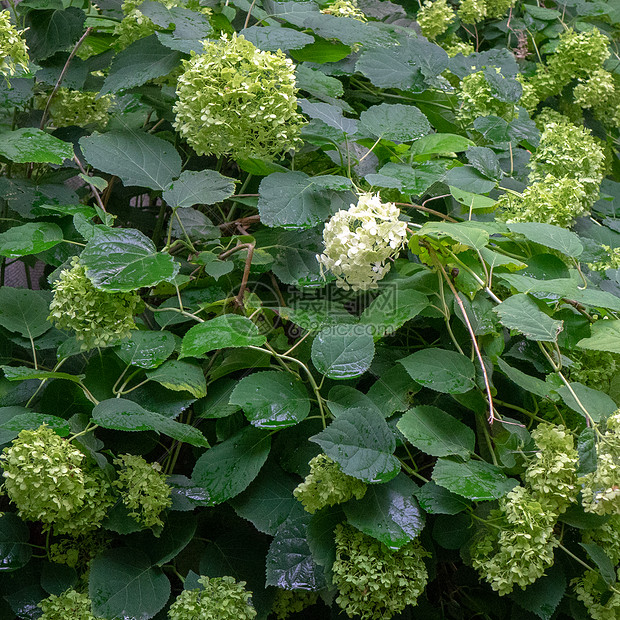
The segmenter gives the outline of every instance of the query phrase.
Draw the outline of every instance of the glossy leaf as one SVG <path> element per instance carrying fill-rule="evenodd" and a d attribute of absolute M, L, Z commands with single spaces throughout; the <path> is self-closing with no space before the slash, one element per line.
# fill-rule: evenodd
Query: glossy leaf
<path fill-rule="evenodd" d="M 185 361 L 175 360 L 170 360 L 153 370 L 147 371 L 146 375 L 150 380 L 155 381 L 167 389 L 175 391 L 187 391 L 197 398 L 201 398 L 206 396 L 207 390 L 206 382 L 203 370 L 198 366 Z"/>
<path fill-rule="evenodd" d="M 536 222 L 520 222 L 508 224 L 510 231 L 523 235 L 529 240 L 539 244 L 559 251 L 569 257 L 576 258 L 583 252 L 583 246 L 577 235 L 571 231 L 561 227 L 549 224 Z"/>
<path fill-rule="evenodd" d="M 13 288 L 6 286 L 0 288 L 0 326 L 12 332 L 16 332 L 26 338 L 35 338 L 47 332 L 53 325 L 48 321 L 50 296 L 48 292 Z"/>
<path fill-rule="evenodd" d="M 400 104 L 387 104 L 383 103 L 371 107 L 360 114 L 360 121 L 363 127 L 375 137 L 400 142 L 407 142 L 417 139 L 431 132 L 431 126 L 426 117 L 417 107 Z"/>
<path fill-rule="evenodd" d="M 202 171 L 184 171 L 163 193 L 163 199 L 172 207 L 191 207 L 197 204 L 209 205 L 221 202 L 233 194 L 235 186 L 233 180 L 212 170 Z"/>
<path fill-rule="evenodd" d="M 474 387 L 474 381 L 475 369 L 473 363 L 465 356 L 454 351 L 430 348 L 421 350 L 399 361 L 405 368 L 414 381 L 425 387 L 441 392 L 453 394 L 465 393 Z"/>
<path fill-rule="evenodd" d="M 508 298 L 495 308 L 501 324 L 510 329 L 515 330 L 533 340 L 539 341 L 556 342 L 559 333 L 563 328 L 563 323 L 545 314 L 529 296 L 524 294 L 517 294 Z"/>
<path fill-rule="evenodd" d="M 49 249 L 55 246 L 63 240 L 63 234 L 61 228 L 55 224 L 44 222 L 38 223 L 30 223 L 10 228 L 9 230 L 0 234 L 0 255 L 8 257 L 17 257 L 35 254 Z"/>
<path fill-rule="evenodd" d="M 175 338 L 170 332 L 164 331 L 134 331 L 129 338 L 116 347 L 116 353 L 125 364 L 147 369 L 157 368 L 172 354 L 175 348 Z"/>
<path fill-rule="evenodd" d="M 28 544 L 29 540 L 29 530 L 26 524 L 14 513 L 9 512 L 0 516 L 0 561 L 1 571 L 5 573 L 15 571 L 26 565 L 30 559 L 32 554 L 32 547 Z"/>
<path fill-rule="evenodd" d="M 64 159 L 71 159 L 74 155 L 73 146 L 39 129 L 33 128 L 22 128 L 1 134 L 0 145 L 0 155 L 16 163 L 45 163 L 62 164 Z"/>
<path fill-rule="evenodd" d="M 324 328 L 313 340 L 311 357 L 314 365 L 321 373 L 332 379 L 346 379 L 361 375 L 369 368 L 375 353 L 374 341 L 371 334 L 362 328 L 345 324 Z"/>

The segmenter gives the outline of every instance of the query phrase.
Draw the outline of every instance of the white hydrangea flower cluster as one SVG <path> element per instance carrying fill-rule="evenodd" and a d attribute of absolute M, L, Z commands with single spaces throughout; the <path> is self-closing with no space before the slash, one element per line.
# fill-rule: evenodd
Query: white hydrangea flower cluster
<path fill-rule="evenodd" d="M 391 267 L 387 261 L 398 253 L 405 243 L 407 231 L 407 224 L 399 219 L 400 211 L 394 203 L 382 203 L 379 196 L 368 193 L 359 195 L 358 204 L 352 204 L 348 210 L 339 210 L 326 225 L 323 234 L 325 250 L 322 255 L 317 255 L 317 260 L 336 277 L 337 286 L 355 291 L 377 288 L 377 282 L 383 278 Z"/>

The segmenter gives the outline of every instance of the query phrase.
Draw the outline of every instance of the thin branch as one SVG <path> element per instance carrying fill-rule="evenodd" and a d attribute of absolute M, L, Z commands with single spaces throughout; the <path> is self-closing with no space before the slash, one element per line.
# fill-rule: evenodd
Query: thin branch
<path fill-rule="evenodd" d="M 457 223 L 457 221 L 452 217 L 430 208 L 420 205 L 413 204 L 409 203 L 394 203 L 398 206 L 403 206 L 411 208 L 431 214 L 453 223 Z"/>

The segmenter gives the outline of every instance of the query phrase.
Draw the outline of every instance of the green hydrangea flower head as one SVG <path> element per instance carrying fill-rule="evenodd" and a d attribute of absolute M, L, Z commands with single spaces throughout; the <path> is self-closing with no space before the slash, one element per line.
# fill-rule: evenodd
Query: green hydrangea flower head
<path fill-rule="evenodd" d="M 318 593 L 304 590 L 286 590 L 278 587 L 272 607 L 272 613 L 277 620 L 286 620 L 290 615 L 301 612 L 308 607 L 315 605 L 318 600 Z"/>
<path fill-rule="evenodd" d="M 578 600 L 582 602 L 586 608 L 592 620 L 617 620 L 620 616 L 620 594 L 615 590 L 610 594 L 609 589 L 602 577 L 598 571 L 589 570 L 584 573 L 582 577 L 575 579 L 571 582 Z M 618 578 L 620 578 L 620 568 L 617 571 Z"/>
<path fill-rule="evenodd" d="M 485 0 L 463 0 L 460 4 L 457 12 L 460 21 L 466 24 L 475 24 L 487 18 L 487 8 Z"/>
<path fill-rule="evenodd" d="M 583 543 L 592 543 L 597 544 L 603 548 L 615 566 L 620 562 L 620 514 L 610 515 L 609 520 L 595 529 L 584 531 L 582 537 Z"/>
<path fill-rule="evenodd" d="M 252 620 L 256 615 L 256 611 L 250 601 L 252 593 L 245 589 L 246 582 L 237 582 L 230 576 L 211 578 L 203 576 L 198 580 L 203 589 L 186 590 L 180 594 L 170 608 L 168 614 L 169 620 Z"/>
<path fill-rule="evenodd" d="M 607 428 L 602 439 L 597 442 L 597 468 L 594 472 L 587 474 L 578 480 L 582 485 L 582 504 L 585 511 L 603 515 L 620 515 L 620 409 L 607 419 Z"/>
<path fill-rule="evenodd" d="M 587 78 L 580 78 L 573 91 L 575 103 L 584 108 L 591 109 L 596 117 L 604 124 L 612 128 L 620 127 L 620 86 L 615 76 L 601 67 L 591 73 Z"/>
<path fill-rule="evenodd" d="M 592 388 L 608 393 L 610 388 L 610 382 L 620 369 L 620 355 L 609 352 L 590 350 L 579 350 L 573 358 L 573 365 L 570 369 L 570 379 Z M 610 255 L 610 259 L 595 264 L 589 263 L 588 268 L 604 271 L 609 268 L 620 268 L 620 251 Z M 611 251 L 610 247 L 602 245 L 601 248 Z M 616 266 L 611 262 L 617 260 Z"/>
<path fill-rule="evenodd" d="M 499 501 L 499 509 L 491 512 L 489 520 L 494 527 L 489 527 L 480 538 L 476 539 L 470 548 L 472 565 L 500 596 L 509 594 L 517 584 L 523 589 L 544 575 L 545 570 L 553 564 L 554 550 L 558 543 L 557 539 L 553 536 L 553 529 L 557 517 L 549 506 L 537 500 L 531 492 L 524 487 L 517 486 Z"/>
<path fill-rule="evenodd" d="M 499 19 L 503 17 L 515 4 L 517 0 L 486 0 L 487 17 L 493 19 Z"/>
<path fill-rule="evenodd" d="M 522 195 L 518 195 L 508 192 L 497 201 L 498 219 L 507 223 L 522 222 L 540 222 L 565 227 L 571 226 L 575 218 L 587 212 L 584 206 L 586 194 L 583 184 L 573 178 L 556 178 L 549 174 L 545 178 L 530 185 L 525 189 Z"/>
<path fill-rule="evenodd" d="M 378 195 L 364 193 L 359 196 L 357 204 L 351 204 L 349 210 L 339 210 L 325 226 L 323 233 L 324 253 L 316 257 L 320 265 L 330 271 L 336 278 L 336 285 L 346 290 L 367 290 L 377 288 L 377 284 L 387 273 L 391 266 L 388 261 L 398 253 L 406 242 L 406 223 L 399 220 L 400 210 L 391 202 L 383 203 Z"/>
<path fill-rule="evenodd" d="M 0 74 L 6 77 L 14 75 L 18 66 L 27 71 L 29 61 L 27 44 L 22 36 L 24 31 L 17 30 L 11 22 L 9 10 L 0 11 Z"/>
<path fill-rule="evenodd" d="M 108 112 L 114 100 L 113 95 L 107 95 L 97 98 L 98 92 L 72 90 L 61 86 L 56 93 L 50 106 L 50 115 L 53 125 L 57 128 L 72 126 L 84 127 L 91 124 L 104 128 L 108 121 Z"/>
<path fill-rule="evenodd" d="M 579 489 L 576 472 L 579 459 L 572 434 L 564 426 L 542 423 L 532 433 L 532 437 L 539 449 L 530 460 L 525 472 L 525 481 L 537 499 L 548 506 L 558 515 L 566 511 L 570 504 L 575 503 Z"/>
<path fill-rule="evenodd" d="M 86 269 L 81 265 L 78 257 L 71 259 L 71 268 L 63 270 L 53 286 L 54 296 L 50 306 L 49 320 L 58 328 L 64 330 L 72 330 L 84 350 L 99 346 L 104 346 L 127 337 L 136 326 L 133 318 L 143 303 L 137 293 L 113 293 L 97 289 L 87 275 Z"/>
<path fill-rule="evenodd" d="M 321 10 L 322 13 L 329 14 L 339 17 L 347 17 L 355 19 L 366 23 L 367 19 L 363 12 L 359 7 L 356 0 L 337 0 Z"/>
<path fill-rule="evenodd" d="M 47 598 L 40 601 L 38 605 L 44 613 L 38 619 L 40 620 L 98 620 L 99 617 L 93 616 L 92 611 L 91 602 L 87 594 L 80 593 L 73 589 L 69 589 L 57 596 L 53 594 Z"/>
<path fill-rule="evenodd" d="M 281 51 L 275 52 L 261 51 L 243 37 L 234 34 L 229 39 L 225 34 L 220 41 L 204 41 L 204 54 L 192 53 L 192 57 L 184 63 L 184 71 L 179 78 L 177 88 L 178 100 L 174 107 L 176 116 L 175 127 L 198 154 L 230 155 L 238 159 L 252 157 L 271 159 L 277 155 L 301 145 L 300 130 L 305 121 L 297 111 L 296 88 L 294 65 Z"/>
<path fill-rule="evenodd" d="M 307 512 L 312 513 L 325 507 L 345 502 L 353 498 L 362 499 L 366 492 L 367 487 L 364 482 L 342 472 L 338 464 L 324 454 L 320 454 L 309 461 L 311 471 L 305 479 L 293 492 L 294 496 L 301 502 Z"/>
<path fill-rule="evenodd" d="M 600 185 L 605 173 L 605 151 L 588 129 L 566 122 L 549 122 L 542 133 L 539 146 L 528 164 L 531 171 L 529 179 L 533 183 L 544 179 L 549 175 L 557 179 L 566 178 L 578 181 L 582 185 L 585 195 L 582 204 L 583 210 L 589 210 L 592 205 L 598 199 Z"/>
<path fill-rule="evenodd" d="M 494 96 L 491 88 L 483 72 L 480 71 L 469 74 L 462 79 L 458 95 L 460 102 L 460 107 L 458 111 L 458 119 L 463 123 L 470 125 L 479 117 L 493 115 L 503 118 L 509 122 L 513 120 L 515 116 L 515 108 L 514 104 L 501 101 Z"/>
<path fill-rule="evenodd" d="M 415 605 L 428 580 L 428 574 L 423 558 L 431 555 L 420 544 L 417 538 L 397 550 L 390 549 L 382 543 L 347 524 L 342 524 L 335 527 L 336 559 L 332 568 L 334 585 L 338 590 L 336 602 L 350 618 L 360 618 L 364 620 L 388 620 L 394 615 L 404 610 L 407 605 Z"/>
<path fill-rule="evenodd" d="M 453 34 L 440 44 L 448 55 L 451 58 L 460 53 L 465 57 L 475 53 L 475 47 L 470 43 L 462 40 Z"/>
<path fill-rule="evenodd" d="M 417 12 L 416 19 L 423 35 L 431 41 L 445 32 L 449 26 L 457 17 L 451 7 L 447 5 L 447 0 L 426 0 L 421 9 Z"/>
<path fill-rule="evenodd" d="M 26 520 L 40 521 L 46 531 L 52 529 L 55 534 L 78 535 L 99 527 L 113 501 L 102 472 L 96 467 L 89 468 L 84 454 L 68 441 L 60 437 L 50 427 L 42 426 L 35 430 L 22 430 L 9 447 L 5 448 L 0 456 L 0 462 L 3 468 L 4 484 L 8 496 L 18 509 L 18 514 Z"/>
<path fill-rule="evenodd" d="M 58 564 L 63 564 L 77 569 L 79 573 L 87 569 L 89 562 L 97 555 L 108 547 L 109 539 L 105 536 L 101 530 L 95 530 L 85 534 L 84 536 L 65 538 L 50 544 L 49 557 L 52 562 Z"/>
<path fill-rule="evenodd" d="M 113 481 L 114 486 L 120 490 L 123 502 L 129 510 L 129 514 L 146 527 L 160 526 L 164 523 L 160 518 L 160 513 L 173 503 L 170 496 L 171 490 L 166 481 L 166 477 L 161 471 L 161 466 L 157 463 L 149 463 L 140 456 L 125 454 L 114 460 L 114 464 L 120 467 L 117 480 Z"/>

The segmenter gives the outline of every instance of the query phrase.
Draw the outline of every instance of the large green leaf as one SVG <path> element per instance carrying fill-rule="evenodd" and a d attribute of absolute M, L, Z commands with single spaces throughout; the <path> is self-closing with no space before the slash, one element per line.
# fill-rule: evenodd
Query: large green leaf
<path fill-rule="evenodd" d="M 71 47 L 79 38 L 83 34 L 85 17 L 84 11 L 76 7 L 70 6 L 63 10 L 57 10 L 61 7 L 54 7 L 47 10 L 37 10 L 29 11 L 26 17 L 26 29 L 25 34 L 30 57 L 37 60 L 47 58 L 56 52 Z M 44 2 L 41 8 L 47 8 Z"/>
<path fill-rule="evenodd" d="M 424 516 L 414 495 L 417 487 L 408 477 L 401 473 L 395 478 L 385 484 L 377 485 L 369 485 L 363 498 L 359 500 L 352 500 L 346 503 L 343 507 L 348 523 L 365 533 L 375 538 L 390 548 L 396 550 L 418 536 L 424 527 Z"/>
<path fill-rule="evenodd" d="M 507 478 L 505 474 L 497 467 L 485 462 L 470 460 L 463 462 L 441 458 L 438 459 L 433 471 L 432 478 L 436 483 L 454 493 L 475 501 L 488 501 L 501 498 L 505 495 L 517 484 L 516 480 Z"/>
<path fill-rule="evenodd" d="M 403 415 L 397 425 L 398 428 L 409 442 L 424 453 L 439 457 L 457 455 L 467 459 L 475 449 L 475 434 L 473 430 L 452 416 L 434 406 L 421 405 L 413 408 Z"/>
<path fill-rule="evenodd" d="M 60 165 L 66 159 L 72 159 L 74 155 L 73 145 L 63 141 L 37 128 L 22 128 L 0 134 L 0 155 L 16 163 L 51 163 Z"/>
<path fill-rule="evenodd" d="M 360 326 L 342 324 L 324 328 L 313 340 L 311 353 L 312 361 L 317 370 L 328 377 L 334 379 L 346 379 L 358 376 L 367 371 L 371 364 L 375 353 L 374 341 L 370 331 Z"/>
<path fill-rule="evenodd" d="M 138 40 L 119 53 L 114 60 L 101 90 L 101 94 L 114 93 L 120 90 L 139 86 L 152 79 L 167 75 L 178 66 L 182 58 L 181 52 L 169 48 L 161 44 L 155 34 Z"/>
<path fill-rule="evenodd" d="M 585 408 L 590 417 L 596 422 L 601 422 L 611 415 L 617 410 L 617 406 L 610 396 L 603 392 L 586 386 L 576 382 L 570 382 L 572 393 L 565 384 L 557 389 L 557 392 L 561 397 L 565 404 L 573 410 L 583 416 L 586 415 L 582 408 Z"/>
<path fill-rule="evenodd" d="M 159 568 L 152 565 L 148 556 L 137 549 L 122 548 L 108 549 L 99 555 L 90 563 L 89 578 L 89 595 L 95 615 L 110 618 L 151 618 L 162 609 L 170 597 L 171 587 L 168 579 Z"/>
<path fill-rule="evenodd" d="M 178 391 L 187 391 L 197 398 L 201 398 L 206 396 L 207 388 L 204 373 L 201 367 L 191 363 L 179 360 L 170 360 L 153 370 L 147 371 L 146 375 L 150 380 L 155 381 L 169 390 Z"/>
<path fill-rule="evenodd" d="M 262 428 L 278 428 L 295 425 L 305 419 L 310 411 L 310 402 L 306 388 L 301 381 L 288 373 L 275 371 L 266 371 L 252 374 L 240 380 L 230 397 L 230 403 L 241 407 L 249 421 L 255 426 Z"/>
<path fill-rule="evenodd" d="M 12 332 L 16 332 L 26 338 L 35 338 L 47 332 L 53 326 L 48 322 L 50 295 L 48 291 L 35 291 L 27 289 L 18 289 L 5 286 L 0 288 L 0 326 Z"/>
<path fill-rule="evenodd" d="M 4 573 L 11 572 L 19 569 L 26 565 L 30 559 L 32 554 L 32 547 L 28 544 L 29 538 L 29 530 L 27 525 L 14 513 L 9 512 L 3 514 L 0 518 L 0 565 Z"/>
<path fill-rule="evenodd" d="M 214 506 L 238 495 L 255 479 L 266 460 L 271 448 L 271 439 L 268 432 L 249 426 L 242 429 L 223 442 L 206 451 L 196 462 L 192 475 L 192 482 L 206 491 L 208 505 Z"/>
<path fill-rule="evenodd" d="M 312 119 L 318 119 L 330 127 L 342 132 L 342 139 L 346 134 L 351 135 L 356 133 L 359 121 L 344 117 L 342 108 L 334 105 L 319 102 L 317 103 L 301 98 L 298 102 L 303 112 Z"/>
<path fill-rule="evenodd" d="M 591 327 L 591 336 L 580 340 L 577 344 L 578 347 L 585 349 L 611 352 L 620 354 L 620 320 L 610 320 L 596 321 Z"/>
<path fill-rule="evenodd" d="M 114 131 L 103 134 L 94 134 L 80 139 L 80 146 L 87 162 L 97 169 L 119 177 L 124 185 L 146 187 L 151 189 L 162 190 L 169 188 L 174 179 L 181 174 L 181 158 L 172 145 L 164 140 L 143 132 L 128 129 L 123 131 Z"/>
<path fill-rule="evenodd" d="M 138 230 L 126 228 L 98 232 L 87 244 L 80 257 L 81 263 L 86 267 L 89 277 L 97 288 L 112 292 L 128 292 L 144 287 L 153 286 L 163 281 L 171 281 L 179 271 L 180 266 L 169 254 L 158 252 L 153 242 Z"/>
<path fill-rule="evenodd" d="M 78 383 L 84 378 L 84 375 L 73 375 L 68 373 L 53 371 L 39 370 L 23 366 L 0 366 L 3 371 L 6 378 L 10 381 L 23 381 L 29 379 L 62 379 Z"/>
<path fill-rule="evenodd" d="M 175 348 L 175 338 L 170 332 L 164 331 L 133 331 L 130 338 L 116 347 L 116 353 L 125 364 L 136 366 L 146 369 L 151 369 L 159 366 L 172 354 Z"/>
<path fill-rule="evenodd" d="M 341 192 L 352 185 L 348 179 L 332 175 L 311 177 L 304 173 L 297 172 L 274 173 L 266 177 L 260 184 L 258 206 L 261 222 L 269 226 L 296 229 L 312 227 L 326 220 L 339 209 L 348 209 L 351 194 Z"/>
<path fill-rule="evenodd" d="M 136 403 L 122 398 L 113 398 L 99 402 L 92 411 L 92 418 L 95 423 L 104 428 L 127 431 L 157 431 L 182 442 L 199 447 L 208 447 L 208 442 L 199 430 L 189 425 L 177 422 L 159 413 L 146 410 Z"/>
<path fill-rule="evenodd" d="M 373 408 L 354 407 L 343 412 L 324 430 L 309 439 L 321 446 L 326 454 L 340 465 L 343 472 L 367 482 L 385 482 L 395 477 L 400 470 L 400 462 L 393 454 L 396 444 L 394 435 L 380 413 Z"/>
<path fill-rule="evenodd" d="M 414 381 L 425 387 L 441 392 L 455 394 L 465 393 L 474 387 L 475 368 L 471 360 L 458 352 L 435 348 L 428 348 L 416 352 L 404 358 L 399 361 L 405 368 Z"/>
<path fill-rule="evenodd" d="M 447 153 L 465 151 L 471 146 L 476 145 L 470 139 L 457 134 L 441 133 L 435 133 L 423 137 L 415 141 L 411 148 L 411 153 L 415 155 L 421 155 L 441 153 Z"/>
<path fill-rule="evenodd" d="M 393 333 L 408 321 L 421 313 L 430 303 L 426 295 L 412 288 L 404 288 L 396 286 L 388 286 L 381 294 L 374 299 L 364 311 L 360 319 L 361 323 L 374 326 L 376 335 Z"/>
<path fill-rule="evenodd" d="M 194 326 L 186 333 L 183 339 L 180 357 L 199 357 L 211 351 L 231 347 L 260 346 L 266 342 L 266 337 L 259 333 L 257 326 L 247 318 L 238 315 L 226 314 Z"/>
<path fill-rule="evenodd" d="M 213 170 L 205 170 L 201 171 L 184 171 L 163 193 L 163 198 L 171 207 L 191 207 L 197 204 L 209 205 L 221 202 L 232 195 L 235 187 L 234 180 L 224 176 Z"/>
<path fill-rule="evenodd" d="M 428 513 L 433 514 L 441 514 L 454 515 L 466 510 L 470 503 L 461 496 L 457 495 L 438 485 L 434 481 L 430 481 L 416 490 L 415 494 L 421 507 Z"/>
<path fill-rule="evenodd" d="M 541 310 L 533 299 L 525 294 L 513 295 L 497 306 L 494 310 L 498 315 L 500 321 L 505 327 L 523 334 L 532 340 L 553 342 L 557 341 L 558 334 L 563 328 L 563 322 L 553 319 Z"/>
<path fill-rule="evenodd" d="M 63 234 L 61 228 L 56 224 L 44 222 L 36 222 L 10 228 L 7 232 L 0 233 L 0 255 L 8 257 L 17 257 L 35 254 L 49 249 L 55 246 L 63 240 Z"/>
<path fill-rule="evenodd" d="M 551 385 L 540 379 L 527 374 L 509 365 L 502 359 L 498 357 L 497 364 L 500 369 L 508 378 L 519 386 L 526 390 L 544 398 L 550 398 L 550 393 L 553 389 Z"/>
<path fill-rule="evenodd" d="M 570 257 L 576 258 L 583 252 L 583 246 L 578 236 L 571 231 L 561 227 L 549 224 L 536 222 L 521 222 L 508 224 L 510 231 L 524 236 L 529 240 L 544 246 L 557 250 Z"/>
<path fill-rule="evenodd" d="M 429 236 L 436 239 L 450 238 L 459 243 L 477 250 L 481 249 L 489 243 L 489 234 L 482 226 L 477 227 L 475 223 L 469 222 L 456 223 L 436 222 L 428 222 L 420 230 L 416 231 L 416 236 Z"/>
<path fill-rule="evenodd" d="M 261 50 L 272 51 L 280 50 L 285 51 L 292 49 L 299 49 L 314 42 L 314 37 L 308 34 L 297 31 L 290 28 L 286 28 L 273 26 L 263 26 L 261 25 L 243 29 L 239 34 L 243 36 Z"/>
<path fill-rule="evenodd" d="M 565 575 L 563 566 L 557 563 L 545 571 L 545 575 L 539 578 L 524 590 L 520 588 L 515 588 L 510 596 L 515 601 L 522 607 L 538 617 L 542 620 L 551 620 L 555 612 L 567 589 L 567 580 Z M 529 6 L 526 8 L 540 8 L 535 6 Z"/>
<path fill-rule="evenodd" d="M 406 142 L 418 139 L 431 131 L 431 126 L 427 118 L 417 107 L 410 105 L 382 103 L 369 108 L 360 114 L 360 121 L 363 127 L 375 137 L 400 142 Z"/>

